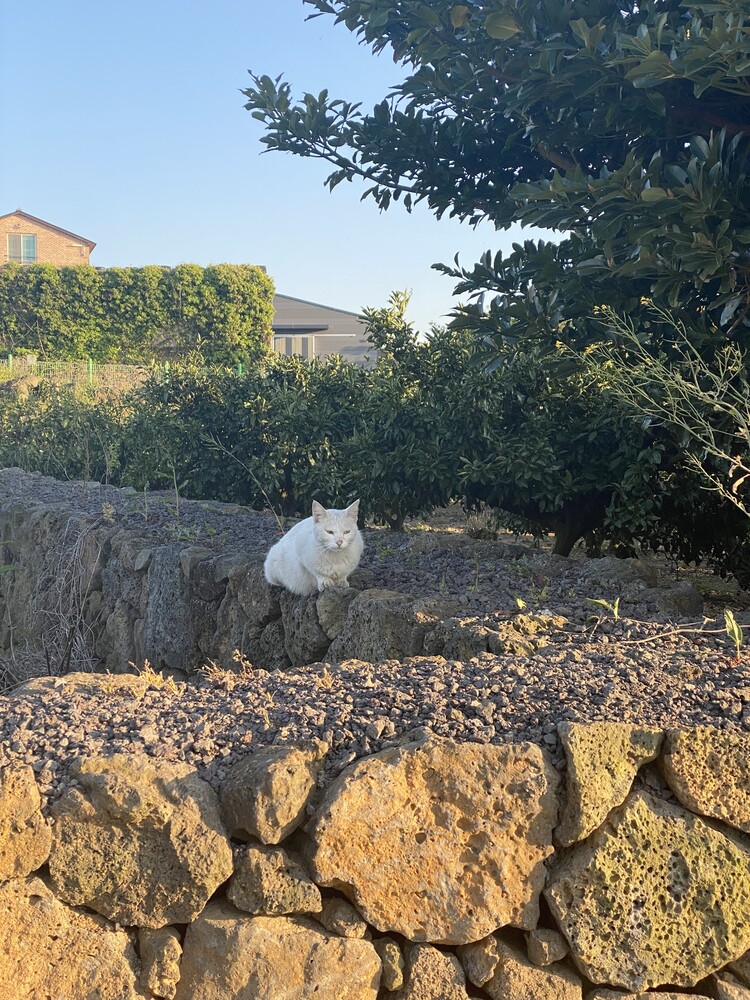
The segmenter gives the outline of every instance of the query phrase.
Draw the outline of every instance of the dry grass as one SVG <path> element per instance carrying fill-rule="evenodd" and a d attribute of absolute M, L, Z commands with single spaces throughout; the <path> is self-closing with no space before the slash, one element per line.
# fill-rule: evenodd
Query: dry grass
<path fill-rule="evenodd" d="M 44 677 L 49 676 L 46 658 L 42 651 L 25 648 L 0 655 L 0 694 L 6 695 L 27 681 L 37 677 Z"/>
<path fill-rule="evenodd" d="M 175 694 L 179 694 L 181 686 L 172 676 L 153 669 L 149 661 L 145 660 L 142 667 L 136 666 L 132 661 L 127 665 L 140 677 L 142 678 L 150 685 L 161 690 L 165 690 Z"/>

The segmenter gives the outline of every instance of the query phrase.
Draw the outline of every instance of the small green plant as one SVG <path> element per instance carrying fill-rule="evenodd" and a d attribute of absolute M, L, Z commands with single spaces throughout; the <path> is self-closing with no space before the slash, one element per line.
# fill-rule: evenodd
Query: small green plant
<path fill-rule="evenodd" d="M 724 613 L 726 632 L 728 636 L 735 646 L 735 662 L 740 663 L 740 650 L 743 640 L 743 629 L 736 620 L 732 611 L 727 608 Z"/>
<path fill-rule="evenodd" d="M 511 594 L 512 597 L 519 611 L 523 611 L 527 606 L 527 602 L 523 598 L 516 594 Z"/>
<path fill-rule="evenodd" d="M 397 554 L 400 550 L 396 547 L 387 546 L 377 541 L 375 542 L 376 554 L 378 560 L 382 560 L 388 556 Z"/>
<path fill-rule="evenodd" d="M 617 597 L 614 602 L 610 602 L 605 599 L 595 599 L 587 598 L 588 602 L 602 607 L 609 611 L 612 615 L 615 621 L 619 620 L 620 597 Z"/>

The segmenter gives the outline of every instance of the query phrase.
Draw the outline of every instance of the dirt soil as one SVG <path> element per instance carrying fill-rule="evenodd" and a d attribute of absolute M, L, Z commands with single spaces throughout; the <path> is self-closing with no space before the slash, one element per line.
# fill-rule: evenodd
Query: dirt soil
<path fill-rule="evenodd" d="M 76 675 L 36 679 L 0 698 L 0 766 L 17 759 L 33 765 L 46 798 L 56 797 L 67 783 L 70 763 L 80 755 L 142 750 L 156 759 L 188 761 L 215 787 L 235 760 L 259 746 L 318 737 L 330 745 L 323 782 L 357 758 L 423 731 L 486 743 L 529 740 L 546 747 L 559 767 L 563 766 L 556 725 L 562 721 L 628 721 L 665 728 L 708 724 L 738 732 L 750 732 L 750 664 L 744 640 L 738 651 L 726 631 L 724 608 L 730 608 L 741 626 L 750 627 L 750 597 L 733 585 L 704 571 L 651 559 L 645 567 L 613 559 L 591 560 L 577 549 L 569 559 L 551 555 L 549 547 L 505 535 L 495 540 L 470 537 L 480 528 L 455 507 L 397 533 L 367 527 L 359 584 L 442 598 L 465 620 L 492 625 L 519 615 L 545 613 L 558 617 L 558 625 L 543 631 L 544 646 L 525 656 L 482 654 L 462 662 L 429 656 L 375 664 L 356 661 L 312 665 L 288 672 L 267 672 L 239 659 L 235 674 L 208 667 L 200 677 L 184 683 L 146 672 L 138 676 Z M 14 470 L 0 470 L 0 495 L 28 502 L 67 503 L 111 523 L 138 525 L 139 533 L 163 541 L 180 539 L 220 551 L 263 553 L 280 534 L 274 515 L 225 504 L 177 499 L 169 493 L 143 495 L 92 484 L 66 484 Z M 670 610 L 659 610 L 663 594 L 678 595 Z M 704 600 L 703 613 L 696 609 L 697 590 Z"/>

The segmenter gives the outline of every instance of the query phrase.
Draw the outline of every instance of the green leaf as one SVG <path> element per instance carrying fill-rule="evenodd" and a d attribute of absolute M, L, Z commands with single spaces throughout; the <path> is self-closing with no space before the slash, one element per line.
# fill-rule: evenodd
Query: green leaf
<path fill-rule="evenodd" d="M 571 29 L 576 37 L 580 39 L 584 46 L 588 48 L 589 36 L 589 29 L 586 21 L 582 17 L 581 19 L 573 20 L 569 22 Z"/>
<path fill-rule="evenodd" d="M 485 21 L 484 27 L 490 37 L 501 40 L 507 40 L 517 34 L 522 30 L 513 16 L 509 14 L 494 13 L 488 16 Z"/>
<path fill-rule="evenodd" d="M 417 16 L 423 21 L 433 27 L 440 27 L 440 18 L 436 11 L 426 5 L 420 5 L 416 12 Z"/>
<path fill-rule="evenodd" d="M 655 50 L 626 73 L 626 79 L 632 82 L 633 86 L 637 88 L 643 88 L 657 85 L 658 83 L 668 79 L 673 79 L 678 76 L 672 63 L 664 51 Z"/>
<path fill-rule="evenodd" d="M 724 614 L 726 631 L 728 636 L 735 644 L 737 657 L 739 660 L 740 650 L 743 640 L 743 631 L 730 609 L 725 609 Z"/>
<path fill-rule="evenodd" d="M 471 9 L 465 5 L 461 4 L 453 7 L 450 13 L 450 18 L 452 26 L 456 29 L 462 28 L 466 24 Z"/>

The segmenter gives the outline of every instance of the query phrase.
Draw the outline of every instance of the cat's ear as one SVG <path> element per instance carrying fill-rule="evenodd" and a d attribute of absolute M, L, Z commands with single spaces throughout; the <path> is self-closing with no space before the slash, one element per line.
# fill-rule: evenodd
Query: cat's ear
<path fill-rule="evenodd" d="M 358 517 L 358 515 L 360 500 L 358 499 L 349 506 L 344 510 L 344 515 L 356 521 Z"/>
<path fill-rule="evenodd" d="M 319 521 L 322 518 L 327 514 L 326 510 L 321 504 L 316 501 L 312 501 L 312 516 L 315 522 Z"/>

